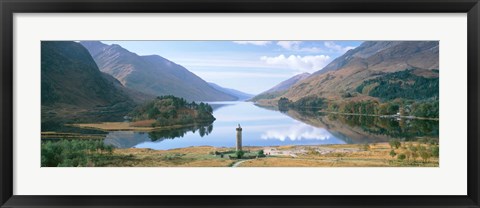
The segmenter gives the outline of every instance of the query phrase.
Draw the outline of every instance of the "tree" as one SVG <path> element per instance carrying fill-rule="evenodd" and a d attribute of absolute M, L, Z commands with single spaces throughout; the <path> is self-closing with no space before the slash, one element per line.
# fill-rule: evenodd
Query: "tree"
<path fill-rule="evenodd" d="M 389 154 L 392 158 L 396 156 L 397 155 L 395 151 L 392 149 Z"/>
<path fill-rule="evenodd" d="M 400 154 L 396 157 L 400 160 L 403 161 L 406 157 L 406 155 L 402 153 L 403 154 Z"/>
<path fill-rule="evenodd" d="M 416 161 L 416 157 L 417 159 L 419 155 L 418 154 L 416 151 L 414 153 L 412 150 L 411 155 L 414 161 Z"/>
<path fill-rule="evenodd" d="M 397 149 L 401 146 L 401 142 L 395 139 L 393 139 L 389 141 L 389 144 L 392 149 L 394 148 Z"/>
<path fill-rule="evenodd" d="M 411 145 L 409 146 L 409 150 L 413 152 L 417 152 L 418 150 L 419 149 L 415 146 Z"/>
<path fill-rule="evenodd" d="M 430 153 L 424 150 L 423 151 L 419 151 L 421 152 L 419 153 L 421 158 L 422 158 L 424 162 L 427 162 L 431 155 L 430 154 Z"/>
<path fill-rule="evenodd" d="M 241 159 L 243 157 L 245 153 L 243 151 L 239 150 L 240 151 L 236 151 L 235 154 L 237 158 L 237 159 Z"/>
<path fill-rule="evenodd" d="M 432 156 L 438 158 L 439 156 L 439 146 L 436 145 L 431 148 L 431 152 Z"/>
<path fill-rule="evenodd" d="M 370 150 L 370 145 L 368 144 L 364 144 L 363 146 L 363 150 L 366 151 Z"/>
<path fill-rule="evenodd" d="M 263 148 L 261 151 L 260 149 L 257 153 L 257 156 L 260 157 L 264 157 L 265 156 Z"/>
<path fill-rule="evenodd" d="M 278 100 L 278 107 L 280 111 L 287 111 L 290 106 L 290 100 L 288 98 L 282 97 Z"/>

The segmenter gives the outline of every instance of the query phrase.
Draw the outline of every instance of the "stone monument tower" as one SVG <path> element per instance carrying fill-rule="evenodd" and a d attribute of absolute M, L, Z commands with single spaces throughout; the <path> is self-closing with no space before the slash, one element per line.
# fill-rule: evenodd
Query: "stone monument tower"
<path fill-rule="evenodd" d="M 237 133 L 236 140 L 236 151 L 241 151 L 242 149 L 242 129 L 240 125 L 241 124 L 238 124 L 238 128 L 236 128 Z"/>

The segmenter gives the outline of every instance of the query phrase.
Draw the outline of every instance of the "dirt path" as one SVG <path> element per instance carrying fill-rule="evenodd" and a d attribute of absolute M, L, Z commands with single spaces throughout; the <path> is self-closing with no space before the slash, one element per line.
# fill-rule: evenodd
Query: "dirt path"
<path fill-rule="evenodd" d="M 238 167 L 241 163 L 252 160 L 254 159 L 248 159 L 246 160 L 241 160 L 234 163 L 231 167 Z"/>

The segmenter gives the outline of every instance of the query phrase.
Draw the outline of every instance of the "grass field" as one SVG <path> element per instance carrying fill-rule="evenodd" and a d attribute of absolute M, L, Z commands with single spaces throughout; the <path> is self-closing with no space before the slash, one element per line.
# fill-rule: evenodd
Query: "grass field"
<path fill-rule="evenodd" d="M 398 149 L 394 148 L 395 156 L 390 155 L 392 149 L 388 143 L 379 143 L 367 145 L 361 144 L 328 145 L 316 146 L 289 146 L 267 147 L 247 147 L 243 149 L 250 154 L 254 154 L 260 150 L 264 150 L 267 155 L 266 157 L 252 158 L 241 163 L 236 167 L 439 167 L 438 157 L 433 157 L 423 158 L 418 154 L 412 154 L 411 147 L 428 150 L 434 146 L 428 144 L 424 144 L 417 142 L 404 142 Z M 123 149 L 114 149 L 109 161 L 105 162 L 102 166 L 113 167 L 229 167 L 243 159 L 229 159 L 226 155 L 223 158 L 212 153 L 216 152 L 232 152 L 233 148 L 217 148 L 209 146 L 200 146 L 166 150 L 156 150 L 135 148 Z M 408 158 L 399 159 L 399 154 L 411 154 Z"/>
<path fill-rule="evenodd" d="M 407 154 L 408 150 L 408 146 L 412 145 L 413 147 L 422 146 L 428 148 L 429 144 L 421 144 L 417 142 L 408 142 L 403 144 L 405 148 L 401 147 L 397 149 L 393 149 L 396 155 L 392 157 L 390 153 L 392 150 L 388 143 L 384 143 L 370 144 L 368 148 L 364 145 L 352 144 L 340 145 L 310 146 L 304 147 L 294 146 L 279 148 L 285 150 L 292 150 L 305 148 L 308 151 L 304 154 L 298 154 L 297 157 L 282 156 L 261 158 L 247 161 L 242 163 L 239 167 L 439 167 L 438 158 L 430 157 L 425 160 L 418 155 L 415 159 L 411 156 L 402 160 L 398 159 L 398 155 L 403 154 Z"/>

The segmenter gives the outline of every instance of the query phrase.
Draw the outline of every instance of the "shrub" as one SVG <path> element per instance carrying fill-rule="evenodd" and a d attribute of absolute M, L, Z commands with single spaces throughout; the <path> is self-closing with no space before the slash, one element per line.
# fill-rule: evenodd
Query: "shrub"
<path fill-rule="evenodd" d="M 427 162 L 428 160 L 431 156 L 431 155 L 429 152 L 425 151 L 420 151 L 419 156 L 420 154 L 420 157 L 424 160 L 422 161 Z"/>
<path fill-rule="evenodd" d="M 370 145 L 368 144 L 364 144 L 363 146 L 363 150 L 366 151 L 370 150 Z"/>
<path fill-rule="evenodd" d="M 246 152 L 239 150 L 241 151 L 236 151 L 235 154 L 238 159 L 241 159 L 245 153 Z"/>
<path fill-rule="evenodd" d="M 106 145 L 100 140 L 61 140 L 59 141 L 48 141 L 42 142 L 41 147 L 41 163 L 42 167 L 66 167 L 89 166 L 95 165 L 104 155 L 108 155 L 112 153 L 114 147 Z"/>
<path fill-rule="evenodd" d="M 431 148 L 431 152 L 432 156 L 438 158 L 439 156 L 439 146 L 434 146 Z"/>
<path fill-rule="evenodd" d="M 401 142 L 395 139 L 393 139 L 389 141 L 389 144 L 392 149 L 394 148 L 397 149 L 401 146 Z"/>
<path fill-rule="evenodd" d="M 394 150 L 391 150 L 389 154 L 392 158 L 396 156 L 397 155 Z"/>
<path fill-rule="evenodd" d="M 264 149 L 260 150 L 257 152 L 257 156 L 260 157 L 265 157 L 264 150 L 262 150 Z"/>
<path fill-rule="evenodd" d="M 418 154 L 416 151 L 414 153 L 412 150 L 411 155 L 411 156 L 415 162 L 416 158 L 418 158 L 419 155 Z"/>
<path fill-rule="evenodd" d="M 403 154 L 399 154 L 397 157 L 399 160 L 404 161 L 402 160 L 406 159 L 406 155 L 402 153 Z"/>

